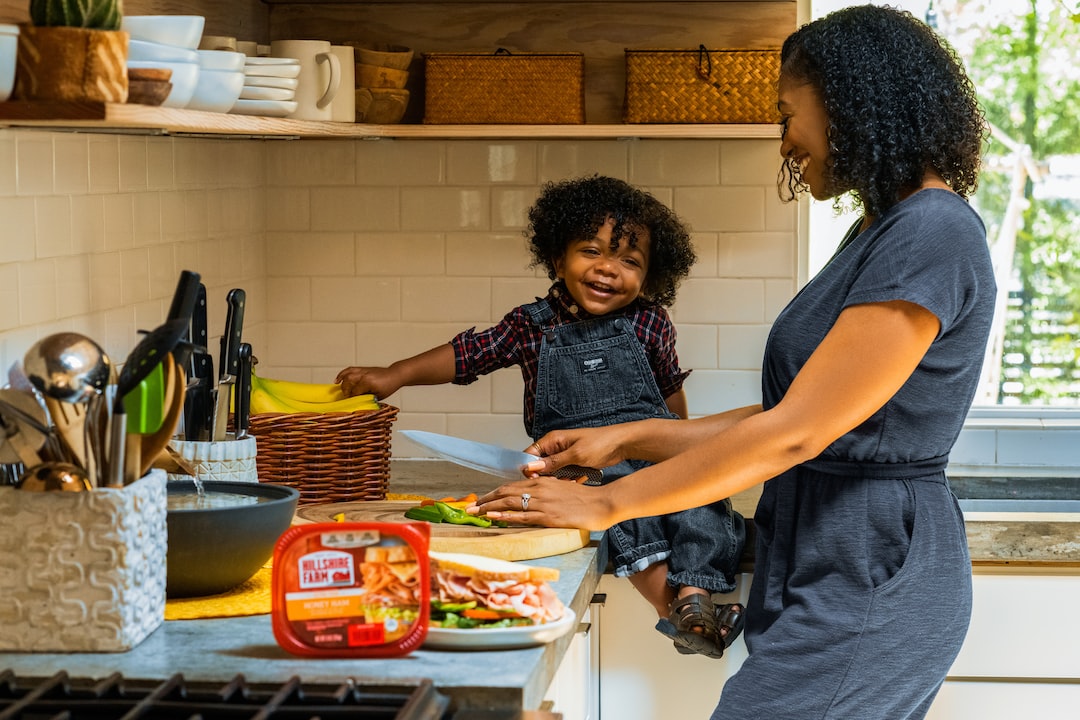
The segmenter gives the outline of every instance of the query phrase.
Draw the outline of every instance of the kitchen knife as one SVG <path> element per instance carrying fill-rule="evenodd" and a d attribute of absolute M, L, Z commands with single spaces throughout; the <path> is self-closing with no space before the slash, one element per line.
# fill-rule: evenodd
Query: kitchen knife
<path fill-rule="evenodd" d="M 411 440 L 433 451 L 443 458 L 467 467 L 510 480 L 523 479 L 522 468 L 537 458 L 532 454 L 506 449 L 496 445 L 467 440 L 425 431 L 405 430 L 401 433 Z M 569 479 L 586 478 L 585 485 L 599 485 L 603 475 L 602 470 L 572 465 L 557 470 L 553 476 Z"/>
<path fill-rule="evenodd" d="M 252 346 L 248 343 L 241 343 L 239 350 L 239 365 L 235 391 L 235 405 L 234 409 L 235 427 L 235 439 L 242 439 L 248 436 L 248 431 L 250 411 L 250 398 L 252 374 Z"/>
<path fill-rule="evenodd" d="M 173 351 L 173 356 L 179 366 L 187 369 L 193 350 L 192 344 L 193 340 L 190 325 L 198 299 L 199 290 L 201 286 L 199 273 L 187 270 L 183 270 L 180 275 L 166 319 L 171 320 L 183 318 L 188 321 L 189 327 L 182 340 Z"/>
<path fill-rule="evenodd" d="M 212 358 L 207 351 L 208 331 L 206 287 L 200 283 L 197 289 L 195 305 L 192 314 L 190 326 L 190 338 L 193 348 L 187 373 L 190 380 L 186 394 L 184 413 L 184 437 L 190 441 L 205 441 L 209 439 L 212 417 L 212 394 L 214 382 L 213 363 Z"/>
<path fill-rule="evenodd" d="M 221 340 L 221 348 L 218 385 L 214 402 L 215 411 L 212 436 L 215 441 L 222 441 L 226 439 L 228 415 L 232 399 L 232 395 L 239 370 L 239 350 L 241 342 L 246 298 L 244 289 L 234 288 L 227 295 L 227 313 L 225 327 Z"/>

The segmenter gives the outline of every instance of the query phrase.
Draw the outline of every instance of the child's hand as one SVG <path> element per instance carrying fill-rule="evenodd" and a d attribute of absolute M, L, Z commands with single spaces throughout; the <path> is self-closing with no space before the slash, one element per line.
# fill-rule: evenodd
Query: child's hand
<path fill-rule="evenodd" d="M 374 394 L 377 399 L 382 400 L 397 391 L 401 387 L 394 378 L 394 374 L 387 368 L 377 367 L 348 367 L 339 372 L 334 382 L 341 384 L 342 392 L 348 397 L 369 393 Z"/>

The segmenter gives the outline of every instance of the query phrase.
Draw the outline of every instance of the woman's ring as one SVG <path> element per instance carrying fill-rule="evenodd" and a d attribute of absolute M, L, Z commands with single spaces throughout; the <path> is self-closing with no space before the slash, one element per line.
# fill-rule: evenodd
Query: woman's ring
<path fill-rule="evenodd" d="M 528 493 L 524 493 L 521 495 L 522 505 L 522 510 L 527 512 L 529 503 L 531 499 L 531 495 Z"/>

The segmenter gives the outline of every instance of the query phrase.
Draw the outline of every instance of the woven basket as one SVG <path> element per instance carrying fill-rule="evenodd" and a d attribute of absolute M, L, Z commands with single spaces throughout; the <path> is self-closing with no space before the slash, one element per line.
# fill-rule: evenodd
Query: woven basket
<path fill-rule="evenodd" d="M 425 53 L 425 99 L 424 124 L 579 124 L 585 121 L 584 98 L 584 54 L 575 52 L 555 53 L 522 52 L 513 54 L 501 49 L 493 53 Z"/>
<path fill-rule="evenodd" d="M 300 491 L 299 503 L 305 504 L 385 499 L 389 487 L 391 427 L 399 409 L 380 402 L 380 410 L 345 413 L 269 413 L 250 416 L 249 432 L 257 438 L 257 468 L 260 482 L 290 486 Z"/>
<path fill-rule="evenodd" d="M 703 45 L 695 50 L 626 50 L 626 88 L 624 120 L 628 123 L 777 123 L 780 119 L 776 106 L 780 58 L 779 49 L 740 50 L 732 49 L 710 50 Z"/>

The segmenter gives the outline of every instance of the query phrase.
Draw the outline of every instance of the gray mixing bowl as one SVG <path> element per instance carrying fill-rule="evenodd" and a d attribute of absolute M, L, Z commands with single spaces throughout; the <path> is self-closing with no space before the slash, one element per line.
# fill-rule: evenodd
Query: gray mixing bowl
<path fill-rule="evenodd" d="M 252 577 L 271 558 L 277 539 L 290 527 L 299 497 L 299 491 L 290 487 L 258 483 L 207 481 L 202 483 L 209 503 L 196 504 L 197 491 L 193 480 L 171 480 L 168 484 L 169 506 L 167 514 L 168 545 L 167 552 L 167 598 L 215 595 L 231 589 Z"/>

